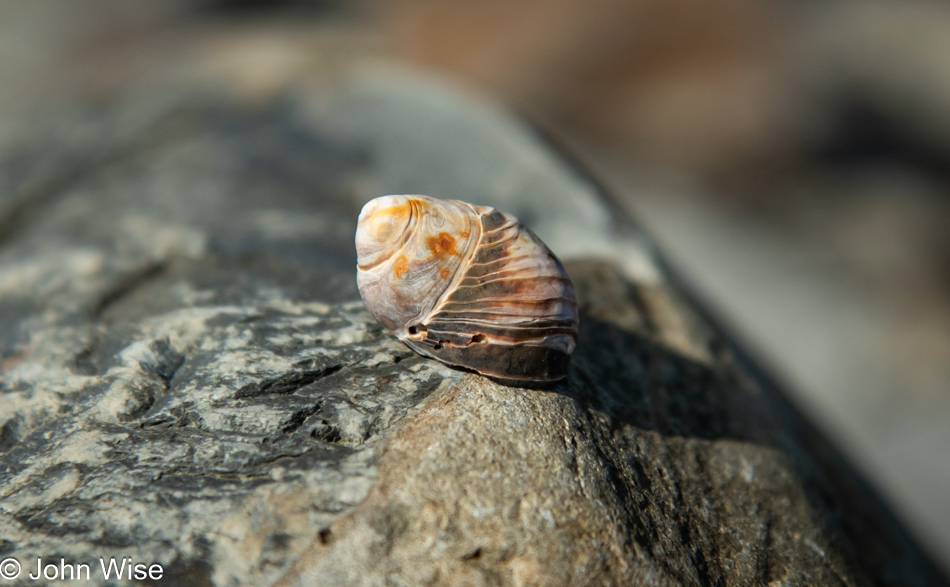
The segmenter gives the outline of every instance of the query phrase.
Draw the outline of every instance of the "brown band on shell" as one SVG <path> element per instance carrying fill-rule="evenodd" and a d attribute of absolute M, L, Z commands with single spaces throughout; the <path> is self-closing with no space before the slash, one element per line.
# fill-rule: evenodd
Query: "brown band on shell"
<path fill-rule="evenodd" d="M 503 325 L 493 325 L 484 321 L 448 320 L 443 321 L 434 320 L 426 327 L 432 336 L 437 337 L 439 333 L 460 333 L 469 335 L 478 334 L 487 334 L 496 340 L 510 339 L 512 343 L 523 342 L 533 339 L 541 339 L 548 335 L 559 334 L 566 334 L 570 335 L 573 331 L 574 324 L 568 320 L 535 320 L 521 324 L 513 323 L 507 323 Z"/>
<path fill-rule="evenodd" d="M 487 280 L 469 285 L 460 285 L 451 292 L 446 301 L 457 303 L 463 303 L 476 301 L 487 298 L 516 299 L 523 297 L 527 299 L 536 299 L 535 293 L 547 287 L 554 287 L 563 286 L 570 283 L 565 277 L 542 275 L 529 278 L 502 278 Z"/>
<path fill-rule="evenodd" d="M 472 344 L 464 347 L 445 345 L 435 355 L 430 347 L 420 344 L 416 341 L 403 341 L 415 351 L 447 363 L 466 367 L 482 374 L 512 383 L 535 382 L 554 382 L 567 376 L 570 355 L 562 351 L 545 347 L 529 345 L 508 345 Z"/>
<path fill-rule="evenodd" d="M 547 315 L 557 310 L 559 306 L 574 304 L 575 299 L 562 296 L 550 298 L 535 299 L 484 298 L 467 302 L 450 302 L 443 305 L 440 313 L 485 313 L 500 316 L 523 316 Z"/>
<path fill-rule="evenodd" d="M 481 222 L 483 233 L 491 233 L 505 226 L 513 218 L 493 208 L 482 208 L 486 211 L 481 214 Z"/>

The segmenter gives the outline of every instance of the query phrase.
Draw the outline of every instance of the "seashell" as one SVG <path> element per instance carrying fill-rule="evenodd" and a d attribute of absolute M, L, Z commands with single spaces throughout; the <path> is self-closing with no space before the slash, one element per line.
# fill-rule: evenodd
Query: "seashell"
<path fill-rule="evenodd" d="M 364 304 L 379 322 L 417 353 L 515 385 L 528 385 L 553 381 L 566 377 L 569 360 L 576 346 L 578 319 L 575 290 L 561 263 L 536 235 L 514 217 L 493 208 L 417 195 L 395 195 L 378 197 L 365 204 L 360 214 L 356 236 L 358 259 L 357 282 Z"/>

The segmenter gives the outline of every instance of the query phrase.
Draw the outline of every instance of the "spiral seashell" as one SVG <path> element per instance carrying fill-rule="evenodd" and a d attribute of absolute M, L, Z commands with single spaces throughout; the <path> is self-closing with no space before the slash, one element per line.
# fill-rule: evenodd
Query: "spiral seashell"
<path fill-rule="evenodd" d="M 414 195 L 393 195 L 376 198 L 367 203 L 360 213 L 356 237 L 358 260 L 357 284 L 364 303 L 377 320 L 413 350 L 426 356 L 513 384 L 545 383 L 563 378 L 576 345 L 578 320 L 575 290 L 561 263 L 536 235 L 514 217 L 490 207 Z"/>

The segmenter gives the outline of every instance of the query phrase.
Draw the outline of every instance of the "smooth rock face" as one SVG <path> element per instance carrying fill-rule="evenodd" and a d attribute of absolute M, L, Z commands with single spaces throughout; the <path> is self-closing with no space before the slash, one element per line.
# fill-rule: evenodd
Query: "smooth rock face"
<path fill-rule="evenodd" d="M 591 187 L 532 138 L 481 107 L 409 81 L 350 88 L 314 109 L 310 97 L 261 109 L 220 98 L 173 98 L 165 104 L 120 103 L 86 134 L 55 133 L 2 160 L 0 199 L 0 558 L 14 557 L 27 567 L 38 557 L 90 563 L 112 556 L 165 565 L 165 585 L 581 584 L 722 585 L 939 585 L 942 579 L 871 492 L 758 373 L 738 365 L 727 345 L 668 284 L 643 235 L 611 218 Z M 546 391 L 506 387 L 417 356 L 377 325 L 358 298 L 352 237 L 361 203 L 384 192 L 451 192 L 513 211 L 558 252 L 627 251 L 614 260 L 567 263 L 582 310 L 578 348 L 567 380 Z M 495 161 L 494 175 L 472 168 L 471 161 Z M 412 122 L 428 117 L 431 124 L 422 138 Z"/>

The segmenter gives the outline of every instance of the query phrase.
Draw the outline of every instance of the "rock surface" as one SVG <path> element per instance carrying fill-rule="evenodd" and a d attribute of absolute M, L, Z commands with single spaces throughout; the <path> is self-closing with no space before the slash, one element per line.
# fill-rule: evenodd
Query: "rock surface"
<path fill-rule="evenodd" d="M 165 566 L 164 585 L 364 584 L 938 585 L 944 580 L 881 504 L 828 445 L 673 285 L 644 235 L 616 215 L 595 187 L 513 120 L 417 79 L 354 78 L 323 94 L 301 93 L 260 105 L 216 94 L 134 97 L 87 117 L 47 121 L 48 132 L 3 158 L 0 193 L 0 555 L 33 569 L 36 558 L 92 563 L 112 556 Z M 355 288 L 353 234 L 361 203 L 381 193 L 426 193 L 495 206 L 520 217 L 567 262 L 582 303 L 582 334 L 570 377 L 548 391 L 508 388 L 418 357 L 382 330 L 362 307 Z"/>

